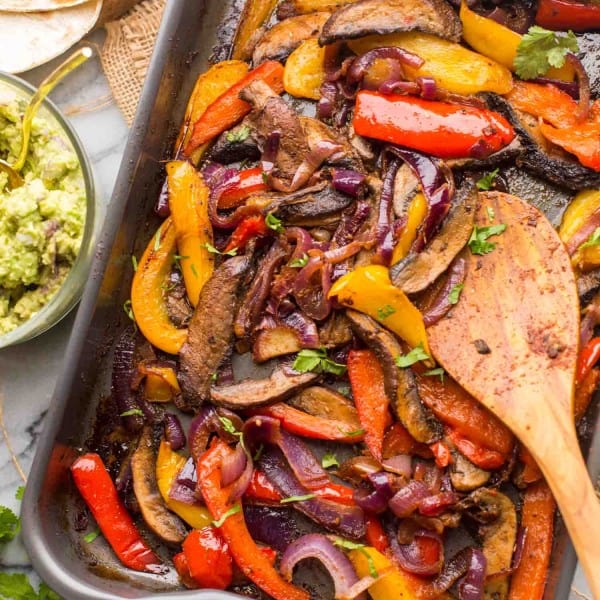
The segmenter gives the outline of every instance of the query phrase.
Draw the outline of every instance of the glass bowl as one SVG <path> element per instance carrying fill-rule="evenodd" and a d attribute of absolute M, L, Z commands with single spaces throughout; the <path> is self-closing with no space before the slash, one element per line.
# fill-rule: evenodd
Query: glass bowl
<path fill-rule="evenodd" d="M 51 299 L 36 313 L 29 319 L 8 333 L 0 335 L 0 348 L 17 344 L 31 339 L 43 333 L 56 324 L 72 310 L 81 297 L 88 275 L 94 250 L 97 231 L 97 218 L 98 214 L 92 169 L 89 160 L 80 140 L 72 127 L 54 104 L 46 98 L 39 109 L 38 114 L 49 120 L 64 132 L 66 138 L 70 143 L 81 165 L 86 197 L 86 213 L 84 229 L 79 253 L 65 280 Z M 13 92 L 19 97 L 28 101 L 36 89 L 18 77 L 0 72 L 0 93 Z"/>

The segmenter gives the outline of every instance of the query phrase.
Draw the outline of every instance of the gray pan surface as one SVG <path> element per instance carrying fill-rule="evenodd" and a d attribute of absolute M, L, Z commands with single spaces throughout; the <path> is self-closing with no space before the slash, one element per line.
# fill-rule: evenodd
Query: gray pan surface
<path fill-rule="evenodd" d="M 22 507 L 24 540 L 36 572 L 66 600 L 107 600 L 115 598 L 149 598 L 158 594 L 166 600 L 178 598 L 223 599 L 239 597 L 228 593 L 213 591 L 181 591 L 174 571 L 162 576 L 136 573 L 121 567 L 102 538 L 86 545 L 75 528 L 75 518 L 81 502 L 73 490 L 68 468 L 91 434 L 98 406 L 110 389 L 111 349 L 115 336 L 128 325 L 122 307 L 128 298 L 132 274 L 131 254 L 139 256 L 158 223 L 150 214 L 164 177 L 163 160 L 168 157 L 184 113 L 187 101 L 197 75 L 205 69 L 212 54 L 218 60 L 225 58 L 242 0 L 169 0 L 138 110 L 130 135 L 87 286 L 82 299 L 66 354 L 63 372 L 59 378 L 31 472 Z M 568 196 L 514 170 L 509 177 L 511 191 L 536 203 L 555 223 L 560 217 Z M 567 600 L 576 560 L 563 526 L 559 521 L 547 598 Z M 597 415 L 589 415 L 584 435 L 589 467 L 595 481 L 600 474 L 600 436 L 595 425 Z M 308 578 L 322 579 L 322 573 L 313 572 Z"/>

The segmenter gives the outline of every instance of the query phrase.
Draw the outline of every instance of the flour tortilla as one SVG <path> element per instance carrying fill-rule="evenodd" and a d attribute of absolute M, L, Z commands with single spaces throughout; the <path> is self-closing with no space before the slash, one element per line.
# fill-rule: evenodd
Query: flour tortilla
<path fill-rule="evenodd" d="M 53 11 L 70 7 L 82 4 L 89 0 L 0 0 L 0 11 L 17 12 Z"/>
<path fill-rule="evenodd" d="M 63 53 L 76 43 L 93 28 L 99 16 L 103 0 L 90 0 L 79 5 L 49 12 L 39 12 L 23 13 L 0 11 L 0 70 L 12 73 L 20 73 L 45 63 Z"/>

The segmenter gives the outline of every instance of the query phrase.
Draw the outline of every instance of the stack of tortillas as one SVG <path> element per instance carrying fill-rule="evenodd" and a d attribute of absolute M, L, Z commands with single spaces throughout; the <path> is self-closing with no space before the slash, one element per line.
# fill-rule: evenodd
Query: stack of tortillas
<path fill-rule="evenodd" d="M 0 0 L 0 71 L 20 73 L 42 64 L 62 54 L 77 42 L 97 24 L 104 0 Z"/>

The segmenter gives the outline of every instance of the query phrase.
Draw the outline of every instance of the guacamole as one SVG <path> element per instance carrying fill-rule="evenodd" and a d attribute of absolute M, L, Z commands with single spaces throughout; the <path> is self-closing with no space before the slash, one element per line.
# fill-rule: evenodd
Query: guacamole
<path fill-rule="evenodd" d="M 59 289 L 67 276 L 78 254 L 84 229 L 86 210 L 86 197 L 81 165 L 69 140 L 56 122 L 39 113 L 34 120 L 27 161 L 21 172 L 26 184 L 10 191 L 7 186 L 7 175 L 0 170 L 0 335 L 9 332 L 35 315 Z M 0 157 L 12 164 L 16 160 L 21 144 L 21 120 L 26 106 L 26 102 L 0 90 Z"/>

